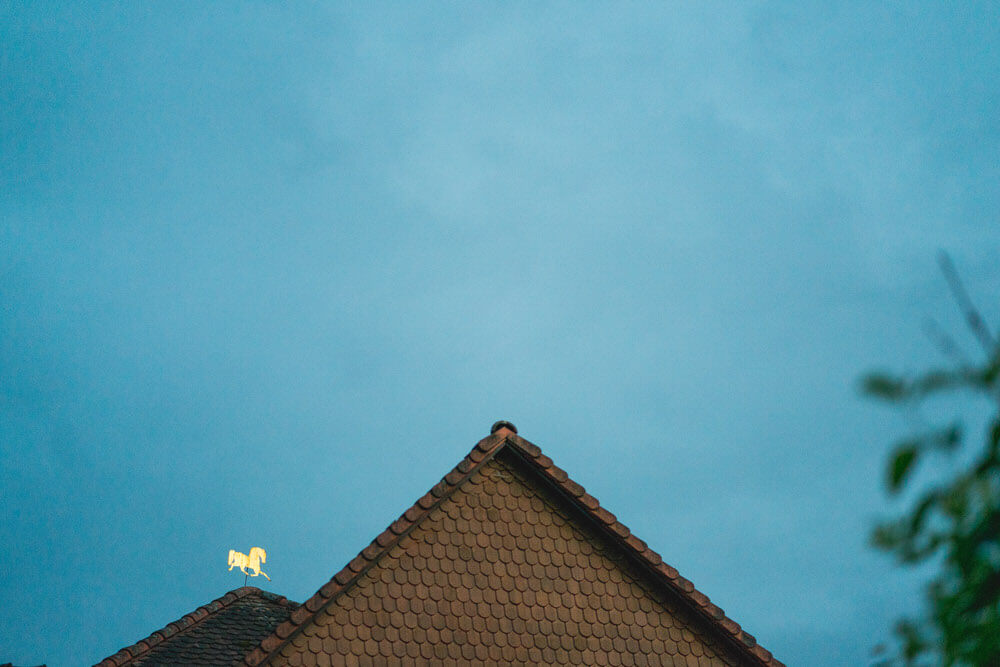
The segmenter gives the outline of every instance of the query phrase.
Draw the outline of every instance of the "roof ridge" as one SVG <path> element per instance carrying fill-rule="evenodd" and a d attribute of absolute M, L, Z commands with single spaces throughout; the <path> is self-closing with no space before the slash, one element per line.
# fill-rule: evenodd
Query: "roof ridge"
<path fill-rule="evenodd" d="M 282 623 L 243 659 L 246 665 L 254 666 L 259 665 L 272 656 L 292 638 L 300 628 L 351 586 L 358 577 L 377 563 L 387 551 L 421 522 L 436 507 L 468 479 L 484 463 L 493 458 L 506 442 L 508 434 L 512 433 L 509 429 L 502 428 L 479 441 L 465 458 L 378 536 L 353 559 L 339 571 L 310 598 L 291 614 L 290 618 Z"/>
<path fill-rule="evenodd" d="M 693 583 L 680 575 L 677 570 L 666 563 L 658 553 L 637 537 L 609 511 L 602 507 L 597 499 L 587 493 L 583 486 L 573 481 L 566 472 L 554 464 L 551 458 L 544 455 L 539 447 L 515 433 L 509 433 L 506 438 L 513 448 L 527 457 L 529 462 L 568 496 L 570 500 L 603 527 L 610 537 L 639 559 L 650 570 L 713 625 L 721 629 L 727 637 L 736 643 L 738 647 L 767 667 L 784 667 L 783 663 L 756 642 L 756 638 L 743 630 L 739 624 L 726 616 L 724 611 L 694 587 Z"/>
<path fill-rule="evenodd" d="M 254 667 L 266 661 L 292 639 L 304 625 L 345 591 L 365 572 L 377 563 L 388 550 L 420 523 L 428 514 L 467 480 L 483 464 L 489 461 L 508 445 L 589 517 L 658 579 L 714 627 L 742 653 L 762 667 L 786 667 L 756 641 L 755 637 L 746 632 L 688 580 L 683 577 L 643 541 L 635 536 L 579 484 L 574 481 L 533 443 L 520 436 L 505 423 L 498 422 L 493 433 L 479 441 L 462 461 L 404 513 L 295 611 L 243 659 L 245 664 Z"/>
<path fill-rule="evenodd" d="M 296 609 L 299 605 L 283 596 L 250 586 L 244 586 L 233 590 L 181 617 L 132 645 L 122 648 L 114 654 L 97 663 L 94 667 L 120 667 L 144 655 L 167 639 L 192 628 L 236 601 L 251 595 L 256 595 L 273 603 Z"/>

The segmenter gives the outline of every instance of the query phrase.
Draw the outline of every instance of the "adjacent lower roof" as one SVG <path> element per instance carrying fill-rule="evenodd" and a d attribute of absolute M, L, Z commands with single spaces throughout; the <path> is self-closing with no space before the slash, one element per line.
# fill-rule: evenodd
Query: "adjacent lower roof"
<path fill-rule="evenodd" d="M 230 665 L 240 660 L 279 624 L 287 619 L 298 605 L 281 596 L 252 587 L 243 587 L 232 591 L 184 616 L 133 645 L 122 649 L 99 663 L 97 667 L 172 665 Z"/>
<path fill-rule="evenodd" d="M 443 479 L 244 657 L 246 664 L 318 664 L 336 656 L 372 663 L 433 659 L 455 662 L 500 662 L 581 664 L 578 655 L 598 664 L 626 664 L 682 660 L 686 664 L 716 664 L 778 667 L 783 664 L 668 564 L 531 443 L 517 435 L 511 424 L 498 423 L 492 435 L 484 439 Z"/>

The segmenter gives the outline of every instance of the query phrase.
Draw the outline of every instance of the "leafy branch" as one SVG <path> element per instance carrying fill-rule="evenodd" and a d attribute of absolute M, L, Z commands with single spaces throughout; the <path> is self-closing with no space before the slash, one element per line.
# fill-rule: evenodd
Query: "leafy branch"
<path fill-rule="evenodd" d="M 928 586 L 928 609 L 922 617 L 901 619 L 895 628 L 899 654 L 879 664 L 923 665 L 927 664 L 1000 666 L 1000 408 L 1000 348 L 965 289 L 949 257 L 942 253 L 938 259 L 944 276 L 970 330 L 986 356 L 978 362 L 968 362 L 953 341 L 938 328 L 931 329 L 932 339 L 955 366 L 931 371 L 912 377 L 873 372 L 862 379 L 862 393 L 901 409 L 911 408 L 935 397 L 971 393 L 986 398 L 992 407 L 982 444 L 956 474 L 923 488 L 908 510 L 896 518 L 878 524 L 870 537 L 875 548 L 895 555 L 901 564 L 909 566 L 940 558 L 940 569 Z M 966 446 L 965 430 L 959 420 L 929 428 L 894 444 L 886 466 L 885 481 L 889 495 L 897 496 L 912 482 L 914 472 L 924 460 L 935 456 L 952 457 Z"/>

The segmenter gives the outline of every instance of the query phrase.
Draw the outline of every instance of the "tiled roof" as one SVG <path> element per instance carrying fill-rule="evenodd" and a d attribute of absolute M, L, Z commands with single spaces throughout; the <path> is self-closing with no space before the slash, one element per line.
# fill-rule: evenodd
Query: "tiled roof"
<path fill-rule="evenodd" d="M 186 615 L 133 645 L 122 649 L 99 663 L 97 667 L 172 665 L 231 665 L 238 661 L 289 616 L 298 605 L 281 596 L 252 587 L 243 587 L 232 591 Z"/>
<path fill-rule="evenodd" d="M 246 665 L 275 664 L 309 665 L 345 662 L 376 664 L 434 660 L 441 663 L 632 664 L 742 665 L 778 667 L 782 664 L 650 549 L 534 445 L 517 435 L 512 425 L 501 422 L 457 466 L 245 657 Z"/>

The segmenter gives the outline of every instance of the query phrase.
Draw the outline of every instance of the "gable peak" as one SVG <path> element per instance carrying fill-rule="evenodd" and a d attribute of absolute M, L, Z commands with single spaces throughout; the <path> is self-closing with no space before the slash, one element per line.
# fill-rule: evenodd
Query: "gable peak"
<path fill-rule="evenodd" d="M 494 423 L 490 431 L 490 435 L 497 434 L 499 431 L 506 430 L 513 434 L 517 434 L 517 427 L 512 423 L 505 420 L 501 420 Z M 500 435 L 508 435 L 502 433 Z"/>

